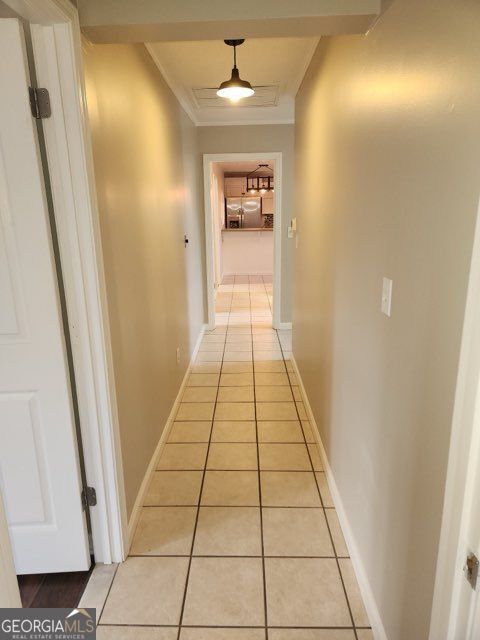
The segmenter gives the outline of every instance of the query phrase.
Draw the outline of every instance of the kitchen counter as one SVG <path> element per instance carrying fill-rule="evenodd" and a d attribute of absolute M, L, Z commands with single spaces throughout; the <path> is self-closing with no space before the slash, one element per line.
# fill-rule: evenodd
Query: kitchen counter
<path fill-rule="evenodd" d="M 248 232 L 257 231 L 255 232 L 261 231 L 272 232 L 274 228 L 270 227 L 260 227 L 256 228 L 226 228 L 222 229 L 222 233 L 225 232 L 229 233 L 232 232 Z"/>
<path fill-rule="evenodd" d="M 236 274 L 269 274 L 273 272 L 273 254 L 274 236 L 272 228 L 256 227 L 258 228 L 223 229 L 221 234 L 222 270 L 225 275 Z"/>

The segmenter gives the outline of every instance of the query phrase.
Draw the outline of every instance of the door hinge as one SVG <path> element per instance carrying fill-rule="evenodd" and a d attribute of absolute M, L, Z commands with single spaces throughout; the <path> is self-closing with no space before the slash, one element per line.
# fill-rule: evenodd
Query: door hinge
<path fill-rule="evenodd" d="M 466 563 L 464 569 L 465 575 L 473 590 L 477 589 L 476 588 L 477 581 L 479 570 L 479 561 L 475 554 L 471 553 L 467 556 Z"/>
<path fill-rule="evenodd" d="M 84 511 L 93 506 L 97 506 L 97 500 L 95 488 L 87 486 L 82 489 L 81 497 L 82 507 Z"/>
<path fill-rule="evenodd" d="M 44 88 L 39 88 L 29 87 L 29 94 L 31 110 L 33 117 L 37 119 L 48 118 L 51 116 L 51 108 L 49 94 L 48 90 Z"/>

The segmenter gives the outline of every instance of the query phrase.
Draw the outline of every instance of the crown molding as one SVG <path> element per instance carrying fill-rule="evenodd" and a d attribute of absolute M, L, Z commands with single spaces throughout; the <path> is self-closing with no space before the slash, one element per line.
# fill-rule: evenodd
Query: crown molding
<path fill-rule="evenodd" d="M 159 70 L 163 78 L 177 99 L 181 106 L 195 126 L 199 126 L 199 122 L 191 106 L 183 95 L 180 85 L 174 81 L 172 77 L 167 73 L 163 65 L 156 54 L 154 49 L 151 43 L 145 43 L 145 46 L 152 59 Z"/>
<path fill-rule="evenodd" d="M 306 53 L 298 74 L 296 80 L 291 84 L 293 96 L 296 96 L 299 90 L 305 76 L 314 54 L 321 39 L 320 37 L 314 40 L 309 48 Z"/>
<path fill-rule="evenodd" d="M 195 126 L 202 127 L 232 126 L 242 126 L 265 125 L 290 125 L 295 123 L 294 117 L 289 119 L 273 120 L 274 119 L 266 120 L 258 120 L 236 121 L 224 121 L 202 122 L 198 122 Z"/>

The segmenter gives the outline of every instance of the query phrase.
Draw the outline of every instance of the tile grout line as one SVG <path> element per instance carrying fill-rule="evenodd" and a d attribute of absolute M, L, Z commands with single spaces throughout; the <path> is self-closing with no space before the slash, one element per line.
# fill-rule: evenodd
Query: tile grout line
<path fill-rule="evenodd" d="M 253 327 L 251 313 L 251 305 L 250 284 L 249 286 L 250 314 L 250 324 L 252 347 L 252 367 L 253 383 L 254 405 L 254 413 L 256 440 L 258 476 L 259 504 L 260 526 L 261 539 L 263 587 L 264 599 L 265 638 L 268 640 L 268 621 L 267 598 L 265 559 L 263 521 L 262 494 L 261 482 L 260 461 L 257 413 L 256 396 L 255 373 L 255 361 L 253 349 Z"/>
<path fill-rule="evenodd" d="M 272 625 L 269 629 L 294 630 L 347 630 L 351 631 L 354 629 L 350 626 L 290 626 Z M 239 625 L 183 625 L 183 629 L 223 629 L 248 630 L 253 629 L 264 630 L 264 626 L 258 625 L 252 625 L 247 627 Z M 155 628 L 171 628 L 176 630 L 177 626 L 175 625 L 161 624 L 154 625 L 150 624 L 130 623 L 107 623 L 100 625 L 103 627 L 110 627 Z M 371 627 L 364 626 L 360 626 L 356 629 L 367 630 L 371 630 Z"/>
<path fill-rule="evenodd" d="M 263 557 L 267 558 L 284 559 L 334 559 L 335 555 L 269 555 L 267 554 Z M 261 558 L 261 554 L 256 555 L 242 554 L 235 555 L 229 554 L 195 554 L 193 558 L 233 558 L 237 559 L 248 558 Z M 190 554 L 155 554 L 132 554 L 128 557 L 140 557 L 151 558 L 155 557 L 168 558 L 188 558 Z M 202 506 L 202 509 L 217 508 L 216 505 L 214 507 Z M 337 556 L 342 559 L 348 559 L 348 556 Z M 244 508 L 253 508 L 250 506 L 248 507 L 241 507 Z M 320 507 L 316 507 L 317 510 L 321 509 Z M 219 507 L 222 508 L 229 508 L 227 507 Z M 270 506 L 265 508 L 270 509 Z"/>
<path fill-rule="evenodd" d="M 144 505 L 144 508 L 168 508 L 173 507 L 177 508 L 182 507 L 196 507 L 198 504 L 152 504 L 150 505 Z M 225 508 L 225 507 L 232 508 L 250 508 L 258 506 L 257 504 L 246 504 L 234 505 L 222 504 L 208 505 L 204 504 L 203 507 L 210 508 L 216 507 Z M 315 506 L 316 507 L 306 506 L 301 507 L 284 505 L 280 506 L 271 505 L 264 507 L 270 509 L 321 509 L 321 507 Z M 335 511 L 335 507 L 324 507 L 325 511 Z M 340 556 L 343 557 L 350 557 L 348 556 Z M 268 471 L 263 473 L 270 473 Z"/>
<path fill-rule="evenodd" d="M 336 563 L 346 601 L 355 637 L 355 640 L 358 640 L 358 636 L 349 598 L 347 592 L 341 569 L 337 552 L 330 526 L 327 516 L 322 495 L 319 487 L 314 465 L 311 456 L 310 451 L 305 435 L 302 422 L 298 409 L 297 403 L 294 399 L 296 413 L 301 427 L 304 439 L 304 442 L 310 462 L 313 475 L 319 497 L 331 543 L 334 551 Z M 287 367 L 284 357 L 283 345 L 280 342 L 280 347 L 287 372 L 287 376 L 292 394 L 293 396 L 293 391 L 291 382 L 290 373 Z"/>
<path fill-rule="evenodd" d="M 223 346 L 222 357 L 217 384 L 217 390 L 211 420 L 211 425 L 204 466 L 200 488 L 197 505 L 197 510 L 192 539 L 186 577 L 183 597 L 178 627 L 177 640 L 180 640 L 186 600 L 191 568 L 193 557 L 193 553 L 200 512 L 201 507 L 201 503 L 204 485 L 211 442 L 215 419 L 215 415 L 220 387 L 220 380 L 222 372 L 226 345 L 227 333 L 226 331 Z M 231 301 L 230 303 L 229 316 L 227 320 L 227 332 L 231 309 Z"/>
<path fill-rule="evenodd" d="M 262 472 L 275 473 L 311 473 L 311 469 L 271 469 L 267 468 L 262 470 Z M 227 471 L 230 472 L 253 472 L 257 471 L 257 468 L 239 468 L 235 469 L 227 468 L 209 468 L 208 471 L 223 472 Z M 161 472 L 186 472 L 203 471 L 202 468 L 191 468 L 176 468 L 156 470 L 154 473 Z M 224 442 L 220 443 L 216 442 L 212 442 L 211 444 L 256 444 L 252 442 Z M 275 444 L 292 446 L 287 443 L 279 442 L 281 443 L 265 443 L 261 442 L 260 444 Z M 209 444 L 207 443 L 192 443 L 196 445 L 201 444 Z M 300 445 L 303 443 L 292 443 L 295 445 Z M 317 471 L 317 473 L 324 473 L 324 471 Z M 171 505 L 162 505 L 166 507 Z"/>
<path fill-rule="evenodd" d="M 223 336 L 222 358 L 219 362 L 219 367 L 215 398 L 211 417 L 208 442 L 174 442 L 168 444 L 196 444 L 207 445 L 204 460 L 203 469 L 162 469 L 155 472 L 190 471 L 202 472 L 197 503 L 190 506 L 196 508 L 196 512 L 189 554 L 145 554 L 129 555 L 129 557 L 137 557 L 184 558 L 188 560 L 179 621 L 173 625 L 153 625 L 159 627 L 178 629 L 176 636 L 178 640 L 182 637 L 182 629 L 202 628 L 207 629 L 246 629 L 250 628 L 263 629 L 267 640 L 269 633 L 267 601 L 266 568 L 266 558 L 317 559 L 335 559 L 348 609 L 352 626 L 284 626 L 272 625 L 270 629 L 346 629 L 353 630 L 355 639 L 358 640 L 357 629 L 368 629 L 372 627 L 361 625 L 357 626 L 354 619 L 339 560 L 344 560 L 349 556 L 338 555 L 327 514 L 329 510 L 334 512 L 335 508 L 325 506 L 309 446 L 315 444 L 307 442 L 303 422 L 300 418 L 299 402 L 303 402 L 303 396 L 298 401 L 293 393 L 293 385 L 285 354 L 288 344 L 283 345 L 277 330 L 270 324 L 270 330 L 275 331 L 278 346 L 270 348 L 280 350 L 281 360 L 286 371 L 288 379 L 288 386 L 292 395 L 298 422 L 303 438 L 301 442 L 268 442 L 264 444 L 287 444 L 302 445 L 306 447 L 311 470 L 279 469 L 285 472 L 298 471 L 313 474 L 333 551 L 334 556 L 285 556 L 265 555 L 262 492 L 262 480 L 260 462 L 259 422 L 257 418 L 257 397 L 255 375 L 255 355 L 254 350 L 255 340 L 252 296 L 257 290 L 252 291 L 252 283 L 247 275 L 247 283 L 236 283 L 237 276 L 233 276 L 233 284 L 229 299 L 228 314 L 223 311 L 221 321 L 226 323 L 225 333 L 219 334 Z M 230 327 L 243 333 L 242 327 L 246 328 L 248 335 L 246 307 L 238 307 L 239 301 L 235 299 L 235 293 L 248 296 L 249 304 L 248 310 L 251 348 L 251 362 L 253 381 L 253 399 L 255 430 L 255 442 L 247 443 L 241 440 L 239 444 L 255 444 L 257 455 L 257 469 L 233 469 L 238 472 L 257 471 L 258 481 L 259 503 L 254 505 L 232 505 L 237 507 L 252 506 L 259 507 L 261 547 L 261 555 L 225 555 L 206 554 L 194 555 L 195 542 L 199 523 L 200 511 L 203 507 L 207 508 L 218 507 L 223 505 L 201 505 L 207 471 L 223 471 L 223 469 L 208 469 L 209 454 L 213 443 L 216 411 L 218 406 L 221 387 L 220 382 L 225 363 L 236 362 L 235 356 L 226 361 L 227 343 Z M 193 559 L 198 558 L 246 558 L 257 559 L 262 559 L 264 614 L 264 626 L 254 625 L 247 627 L 243 625 L 192 625 L 183 623 Z M 258 321 L 258 330 L 267 330 L 268 314 L 263 315 L 263 303 L 257 302 L 255 323 Z M 119 567 L 117 566 L 105 597 L 97 624 L 99 625 Z M 102 626 L 119 626 L 148 627 L 152 625 L 108 623 Z M 264 289 L 272 318 L 272 307 L 264 278 L 261 276 Z M 170 507 L 175 505 L 152 505 L 141 507 Z M 234 441 L 218 442 L 218 444 L 231 445 Z M 238 360 L 238 362 L 247 364 L 248 360 Z M 184 422 L 198 422 L 198 420 L 188 420 Z M 268 401 L 276 404 L 283 401 Z M 231 385 L 238 389 L 240 385 Z M 272 468 L 267 472 L 275 472 Z M 242 290 L 246 286 L 247 291 Z"/>

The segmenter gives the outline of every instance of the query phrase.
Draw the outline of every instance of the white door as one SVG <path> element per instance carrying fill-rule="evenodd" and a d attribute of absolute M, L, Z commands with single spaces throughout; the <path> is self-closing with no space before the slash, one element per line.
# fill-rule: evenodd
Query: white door
<path fill-rule="evenodd" d="M 478 498 L 480 487 L 480 451 L 479 442 L 474 440 L 472 444 L 470 465 L 465 495 L 463 522 L 460 540 L 456 578 L 454 587 L 452 628 L 448 635 L 448 640 L 478 640 L 480 636 L 480 569 L 479 567 L 475 590 L 467 579 L 467 556 L 473 554 L 476 558 L 480 558 L 480 511 Z"/>
<path fill-rule="evenodd" d="M 0 20 L 0 374 L 0 486 L 4 499 L 17 574 L 86 570 L 90 563 L 85 518 L 81 504 L 81 484 L 65 348 L 47 208 L 34 119 L 30 111 L 28 93 L 29 83 L 23 34 L 18 20 Z"/>

